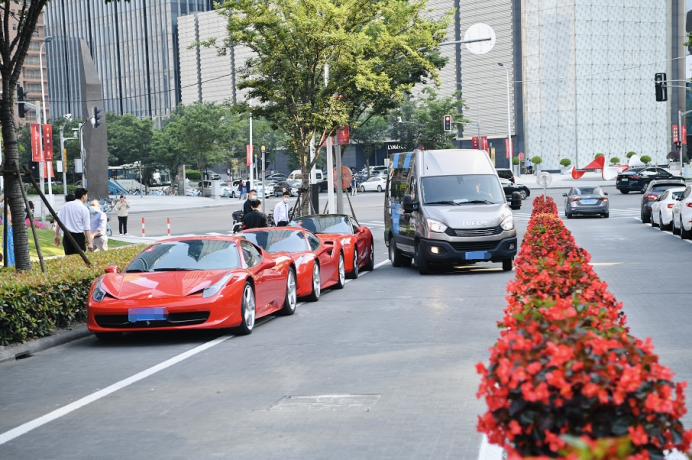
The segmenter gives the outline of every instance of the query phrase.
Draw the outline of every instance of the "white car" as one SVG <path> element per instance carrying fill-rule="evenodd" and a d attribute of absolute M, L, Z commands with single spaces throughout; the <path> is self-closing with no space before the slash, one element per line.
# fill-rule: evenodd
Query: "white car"
<path fill-rule="evenodd" d="M 677 201 L 682 195 L 686 187 L 675 187 L 666 190 L 651 204 L 651 217 L 652 227 L 659 227 L 661 231 L 666 231 L 671 229 L 673 220 L 673 208 Z"/>
<path fill-rule="evenodd" d="M 386 177 L 382 176 L 375 176 L 377 177 L 372 177 L 366 181 L 359 185 L 359 190 L 362 192 L 371 191 L 384 192 L 386 185 Z"/>
<path fill-rule="evenodd" d="M 679 200 L 674 203 L 673 210 L 673 234 L 680 234 L 682 239 L 692 239 L 692 186 L 688 185 L 684 190 Z"/>

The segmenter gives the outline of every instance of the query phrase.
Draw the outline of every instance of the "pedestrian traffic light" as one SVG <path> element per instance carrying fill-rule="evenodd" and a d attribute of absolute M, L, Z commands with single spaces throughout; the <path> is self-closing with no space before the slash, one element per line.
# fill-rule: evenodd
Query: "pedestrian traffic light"
<path fill-rule="evenodd" d="M 445 115 L 444 118 L 444 124 L 443 122 L 444 127 L 444 131 L 450 131 L 452 130 L 451 126 L 452 122 L 452 116 L 450 115 Z"/>
<path fill-rule="evenodd" d="M 656 73 L 655 76 L 656 100 L 657 102 L 667 101 L 667 81 L 666 73 Z"/>
<path fill-rule="evenodd" d="M 93 119 L 92 124 L 94 128 L 98 128 L 101 124 L 100 119 L 101 121 L 101 112 L 102 112 L 97 106 L 93 106 Z"/>
<path fill-rule="evenodd" d="M 24 102 L 27 96 L 28 91 L 24 91 L 23 87 L 19 84 L 17 84 L 17 98 L 18 114 L 19 118 L 25 118 L 25 115 L 28 111 L 26 106 Z"/>

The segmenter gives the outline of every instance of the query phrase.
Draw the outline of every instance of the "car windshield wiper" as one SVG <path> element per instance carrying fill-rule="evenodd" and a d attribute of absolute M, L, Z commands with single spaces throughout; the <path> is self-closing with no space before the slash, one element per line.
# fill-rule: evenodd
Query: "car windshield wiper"
<path fill-rule="evenodd" d="M 465 202 L 459 204 L 497 204 L 497 203 L 487 200 L 472 200 Z"/>
<path fill-rule="evenodd" d="M 153 271 L 157 272 L 162 271 L 199 271 L 203 269 L 197 268 L 190 268 L 172 267 L 170 268 L 155 268 Z"/>
<path fill-rule="evenodd" d="M 124 273 L 137 273 L 148 272 L 151 270 L 135 269 L 127 269 L 129 270 L 125 270 Z"/>
<path fill-rule="evenodd" d="M 444 200 L 440 201 L 426 202 L 426 204 L 431 205 L 438 205 L 436 204 L 445 205 L 458 205 L 459 203 L 449 200 L 445 201 Z"/>

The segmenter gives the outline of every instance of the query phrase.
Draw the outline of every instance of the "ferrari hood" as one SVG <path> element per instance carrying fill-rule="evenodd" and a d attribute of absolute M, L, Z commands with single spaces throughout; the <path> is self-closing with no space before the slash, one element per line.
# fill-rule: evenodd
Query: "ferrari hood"
<path fill-rule="evenodd" d="M 211 271 L 191 271 L 169 272 L 105 274 L 101 286 L 109 295 L 118 299 L 129 300 L 134 300 L 156 298 L 176 298 L 183 297 L 202 290 L 220 280 L 229 271 L 225 270 L 215 270 Z"/>

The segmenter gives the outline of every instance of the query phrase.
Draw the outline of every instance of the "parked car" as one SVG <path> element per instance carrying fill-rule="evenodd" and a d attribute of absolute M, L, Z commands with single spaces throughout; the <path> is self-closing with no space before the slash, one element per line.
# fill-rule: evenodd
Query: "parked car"
<path fill-rule="evenodd" d="M 377 175 L 379 176 L 372 177 L 359 185 L 358 187 L 361 192 L 371 191 L 384 192 L 386 185 L 386 176 Z"/>
<path fill-rule="evenodd" d="M 343 214 L 329 214 L 325 215 L 309 215 L 289 222 L 289 226 L 293 226 L 305 228 L 316 234 L 322 241 L 329 241 L 338 240 L 343 248 L 346 269 L 348 278 L 357 278 L 360 270 L 372 270 L 374 266 L 374 244 L 371 231 L 366 226 L 359 226 L 355 219 Z"/>
<path fill-rule="evenodd" d="M 692 239 L 692 186 L 688 184 L 685 188 L 679 200 L 673 205 L 673 225 L 672 230 L 673 234 L 680 234 L 682 239 Z"/>
<path fill-rule="evenodd" d="M 505 179 L 510 180 L 513 184 L 517 184 L 512 170 L 511 169 L 503 168 L 496 168 L 497 173 L 500 178 L 501 179 Z M 526 199 L 523 196 L 522 199 Z"/>
<path fill-rule="evenodd" d="M 295 263 L 287 254 L 270 254 L 247 240 L 231 236 L 197 236 L 166 239 L 149 246 L 133 259 L 121 274 L 117 272 L 117 266 L 106 267 L 106 273 L 94 281 L 87 302 L 87 328 L 101 340 L 117 339 L 122 333 L 149 330 L 172 330 L 237 328 L 239 334 L 250 334 L 254 328 L 256 318 L 274 313 L 293 315 L 297 305 Z"/>
<path fill-rule="evenodd" d="M 284 180 L 275 182 L 273 189 L 273 195 L 276 197 L 282 196 L 283 192 L 288 190 L 291 196 L 297 196 L 298 188 L 294 186 L 295 182 L 291 181 L 291 182 Z"/>
<path fill-rule="evenodd" d="M 652 227 L 659 227 L 661 231 L 669 230 L 672 228 L 673 214 L 673 209 L 674 205 L 682 195 L 686 187 L 676 187 L 665 190 L 651 205 L 651 211 L 650 218 Z"/>
<path fill-rule="evenodd" d="M 284 174 L 280 173 L 276 173 L 268 175 L 264 178 L 267 180 L 280 181 L 282 181 L 287 179 L 287 176 Z"/>
<path fill-rule="evenodd" d="M 658 197 L 662 193 L 666 190 L 673 188 L 684 187 L 685 183 L 684 178 L 680 177 L 673 177 L 669 179 L 654 180 L 649 183 L 644 192 L 641 202 L 641 221 L 644 223 L 650 223 L 652 214 L 652 204 Z"/>
<path fill-rule="evenodd" d="M 244 230 L 236 235 L 247 239 L 272 255 L 283 251 L 289 254 L 297 267 L 297 297 L 306 297 L 311 301 L 319 300 L 322 289 L 333 286 L 337 289 L 342 289 L 345 284 L 344 256 L 338 239 L 323 241 L 311 232 L 303 228 L 278 227 Z"/>
<path fill-rule="evenodd" d="M 660 167 L 651 166 L 649 167 L 642 167 L 629 169 L 623 172 L 617 174 L 616 187 L 621 193 L 626 194 L 632 191 L 644 192 L 651 181 L 656 180 L 669 179 L 677 177 Z"/>
<path fill-rule="evenodd" d="M 581 214 L 592 215 L 597 214 L 607 218 L 609 217 L 609 204 L 608 193 L 603 191 L 600 187 L 573 187 L 566 193 L 562 193 L 565 198 L 564 211 L 566 218 L 571 218 L 576 214 Z"/>
<path fill-rule="evenodd" d="M 500 178 L 500 182 L 503 188 L 505 194 L 508 201 L 511 201 L 513 192 L 518 192 L 520 195 L 522 200 L 525 200 L 530 194 L 530 189 L 524 185 L 517 185 L 509 180 L 510 179 Z"/>

